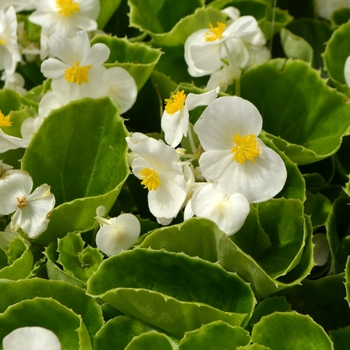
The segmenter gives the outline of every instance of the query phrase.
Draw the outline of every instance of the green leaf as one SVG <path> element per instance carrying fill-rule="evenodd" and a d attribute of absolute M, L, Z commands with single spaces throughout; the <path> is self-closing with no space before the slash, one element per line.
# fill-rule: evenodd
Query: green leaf
<path fill-rule="evenodd" d="M 345 275 L 341 274 L 337 275 L 323 277 L 316 280 L 310 280 L 306 279 L 303 281 L 301 286 L 296 286 L 286 294 L 287 301 L 289 302 L 294 310 L 300 313 L 311 316 L 313 320 L 323 327 L 327 331 L 344 327 L 350 323 L 350 310 L 345 299 L 344 276 Z"/>
<path fill-rule="evenodd" d="M 91 41 L 91 45 L 98 43 L 106 44 L 110 48 L 111 53 L 108 59 L 104 64 L 106 68 L 119 67 L 126 69 L 131 75 L 134 78 L 137 86 L 139 92 L 149 77 L 160 58 L 162 53 L 159 49 L 155 49 L 143 43 L 133 43 L 127 40 L 127 38 L 118 38 L 114 36 L 104 35 L 96 35 Z"/>
<path fill-rule="evenodd" d="M 325 226 L 330 212 L 332 207 L 330 200 L 325 196 L 319 193 L 314 194 L 308 191 L 307 194 L 307 199 L 305 202 L 305 214 L 310 215 L 313 227 L 313 230 L 317 229 L 318 227 Z"/>
<path fill-rule="evenodd" d="M 238 347 L 237 350 L 272 350 L 268 347 L 265 347 L 265 346 L 257 344 L 253 344 L 245 346 L 241 347 Z"/>
<path fill-rule="evenodd" d="M 62 350 L 69 349 L 89 350 L 92 349 L 89 336 L 80 316 L 76 315 L 74 312 L 55 300 L 47 298 L 41 298 L 37 297 L 31 300 L 25 300 L 18 303 L 7 308 L 3 314 L 0 314 L 0 341 L 5 336 L 17 328 L 29 326 L 38 326 L 43 327 L 52 331 L 57 335 L 62 346 Z"/>
<path fill-rule="evenodd" d="M 345 282 L 346 296 L 346 300 L 350 307 L 350 258 L 349 256 L 346 263 L 345 274 Z"/>
<path fill-rule="evenodd" d="M 97 248 L 93 248 L 90 246 L 84 247 L 84 242 L 81 237 L 79 233 L 69 233 L 63 238 L 58 240 L 58 247 L 57 251 L 60 253 L 57 262 L 61 264 L 65 272 L 72 275 L 80 280 L 85 283 L 88 279 L 98 268 L 100 264 L 103 260 L 103 256 Z"/>
<path fill-rule="evenodd" d="M 334 344 L 334 349 L 337 350 L 345 350 L 348 348 L 350 333 L 350 326 L 348 326 L 343 328 L 335 330 L 330 331 L 329 335 L 331 340 Z"/>
<path fill-rule="evenodd" d="M 217 321 L 204 325 L 200 328 L 191 332 L 187 332 L 179 344 L 179 350 L 191 350 L 196 349 L 217 350 L 236 349 L 237 347 L 247 345 L 250 341 L 250 336 L 248 332 L 242 328 L 238 327 L 234 327 L 222 321 Z"/>
<path fill-rule="evenodd" d="M 306 62 L 311 63 L 313 60 L 313 50 L 307 41 L 300 37 L 294 34 L 286 28 L 282 28 L 280 33 L 281 37 L 281 42 L 285 53 L 287 58 L 301 59 Z"/>
<path fill-rule="evenodd" d="M 278 312 L 264 317 L 253 327 L 252 336 L 253 341 L 259 344 L 267 346 L 272 349 L 285 350 L 295 349 L 302 350 L 318 349 L 319 350 L 332 350 L 333 346 L 331 341 L 321 326 L 314 322 L 311 317 L 298 314 L 294 312 Z"/>
<path fill-rule="evenodd" d="M 12 111 L 18 111 L 22 109 L 24 107 L 33 107 L 37 109 L 38 104 L 26 99 L 27 98 L 23 97 L 13 90 L 3 89 L 1 90 L 0 91 L 0 100 L 1 112 L 6 116 Z"/>
<path fill-rule="evenodd" d="M 153 331 L 153 332 L 144 333 L 140 335 L 133 338 L 130 343 L 126 346 L 125 350 L 137 350 L 141 349 L 158 350 L 177 350 L 176 344 L 171 341 L 171 339 L 164 334 Z"/>
<path fill-rule="evenodd" d="M 104 350 L 109 348 L 113 348 L 115 350 L 124 350 L 126 347 L 134 337 L 145 333 L 150 332 L 156 330 L 152 326 L 138 319 L 132 317 L 126 316 L 118 316 L 104 324 L 103 326 L 95 336 L 94 347 L 95 350 Z"/>
<path fill-rule="evenodd" d="M 161 328 L 179 338 L 183 336 L 184 332 L 198 328 L 202 324 L 208 323 L 220 319 L 232 325 L 246 324 L 252 312 L 255 302 L 253 294 L 249 286 L 236 275 L 227 272 L 218 265 L 210 263 L 198 258 L 192 258 L 184 254 L 176 254 L 168 252 L 145 249 L 134 249 L 109 258 L 102 263 L 99 269 L 88 281 L 88 294 L 100 298 L 130 316 L 136 317 L 157 327 Z"/>
<path fill-rule="evenodd" d="M 342 137 L 347 133 L 350 122 L 350 107 L 345 96 L 328 87 L 325 81 L 321 79 L 319 72 L 313 69 L 306 62 L 294 60 L 274 59 L 256 67 L 252 68 L 242 75 L 241 82 L 241 93 L 242 97 L 252 102 L 259 110 L 263 118 L 263 127 L 280 150 L 285 152 L 290 159 L 299 164 L 308 164 L 325 158 L 335 153 L 340 146 Z"/>
<path fill-rule="evenodd" d="M 73 310 L 74 313 L 81 316 L 83 321 L 86 326 L 91 338 L 92 339 L 103 324 L 102 314 L 100 306 L 97 304 L 95 300 L 86 295 L 84 290 L 61 281 L 50 281 L 39 278 L 30 279 L 15 281 L 10 281 L 6 279 L 0 279 L 0 292 L 2 296 L 0 300 L 0 312 L 3 313 L 9 306 L 18 304 L 21 300 L 35 299 L 36 297 L 51 298 L 57 301 L 69 309 Z"/>
<path fill-rule="evenodd" d="M 332 36 L 326 44 L 326 48 L 324 54 L 324 61 L 325 67 L 331 79 L 334 83 L 337 89 L 345 93 L 350 97 L 350 88 L 346 84 L 344 74 L 344 70 L 345 62 L 348 56 L 350 56 L 350 22 L 346 22 L 334 31 Z"/>
<path fill-rule="evenodd" d="M 56 237 L 63 237 L 66 233 L 81 230 L 87 230 L 93 227 L 96 207 L 103 205 L 109 210 L 116 199 L 121 187 L 129 173 L 129 169 L 126 161 L 127 149 L 125 138 L 128 134 L 119 115 L 117 107 L 109 98 L 95 99 L 86 99 L 74 101 L 63 107 L 53 111 L 40 128 L 40 132 L 36 133 L 26 151 L 22 161 L 22 168 L 30 173 L 33 179 L 35 188 L 44 183 L 49 184 L 56 199 L 56 207 L 52 212 L 51 219 L 47 231 L 37 241 L 45 244 L 55 241 Z"/>
<path fill-rule="evenodd" d="M 118 8 L 122 0 L 116 0 L 112 1 L 106 0 L 100 0 L 100 11 L 99 15 L 97 19 L 98 27 L 99 29 L 103 29 L 113 14 Z"/>
<path fill-rule="evenodd" d="M 350 17 L 350 9 L 348 8 L 342 8 L 333 12 L 331 17 L 331 21 L 334 26 L 339 26 L 349 21 Z"/>

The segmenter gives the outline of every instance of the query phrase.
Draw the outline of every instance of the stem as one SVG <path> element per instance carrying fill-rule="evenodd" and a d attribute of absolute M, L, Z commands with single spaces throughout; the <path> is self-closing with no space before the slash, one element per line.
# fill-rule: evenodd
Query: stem
<path fill-rule="evenodd" d="M 192 133 L 191 125 L 189 123 L 188 134 L 188 138 L 190 143 L 191 149 L 193 154 L 196 155 L 197 153 L 197 149 L 196 149 Z"/>
<path fill-rule="evenodd" d="M 275 21 L 276 8 L 277 4 L 277 0 L 274 0 L 272 16 L 271 31 L 271 36 L 269 46 L 270 53 L 272 54 L 272 49 L 273 37 L 273 33 Z"/>

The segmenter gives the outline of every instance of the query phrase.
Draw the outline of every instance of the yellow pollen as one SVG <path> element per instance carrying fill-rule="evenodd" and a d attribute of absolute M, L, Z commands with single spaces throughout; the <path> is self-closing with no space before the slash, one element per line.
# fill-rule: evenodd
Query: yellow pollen
<path fill-rule="evenodd" d="M 63 16 L 73 17 L 72 16 L 73 14 L 79 12 L 80 10 L 80 8 L 79 3 L 77 3 L 72 0 L 56 0 L 56 3 L 57 13 Z"/>
<path fill-rule="evenodd" d="M 10 120 L 10 115 L 9 115 L 5 117 L 3 113 L 0 110 L 0 127 L 12 126 L 12 122 Z"/>
<path fill-rule="evenodd" d="M 140 183 L 145 186 L 143 187 L 146 188 L 149 190 L 157 190 L 160 185 L 161 187 L 161 182 L 160 180 L 157 172 L 153 170 L 148 168 L 145 168 L 139 172 L 139 176 L 140 175 L 142 180 L 144 180 Z"/>
<path fill-rule="evenodd" d="M 214 42 L 212 41 L 218 40 L 222 38 L 222 35 L 226 27 L 226 24 L 221 22 L 217 22 L 217 27 L 215 27 L 210 23 L 209 22 L 210 29 L 209 31 L 205 33 L 205 41 Z"/>
<path fill-rule="evenodd" d="M 25 196 L 21 196 L 23 197 L 17 198 L 17 207 L 20 209 L 25 209 L 27 206 L 27 200 Z"/>
<path fill-rule="evenodd" d="M 88 80 L 89 73 L 89 69 L 92 68 L 92 65 L 86 66 L 80 66 L 80 62 L 76 62 L 76 64 L 65 70 L 65 78 L 69 83 L 73 83 L 81 85 L 83 83 L 88 83 L 89 79 Z"/>
<path fill-rule="evenodd" d="M 232 160 L 234 160 L 243 165 L 247 159 L 254 163 L 255 162 L 255 158 L 259 156 L 260 152 L 258 148 L 258 142 L 254 134 L 246 135 L 242 135 L 236 134 L 232 139 L 235 144 L 231 149 L 231 153 L 234 153 Z"/>
<path fill-rule="evenodd" d="M 176 92 L 178 93 L 172 95 L 170 99 L 165 99 L 166 104 L 165 108 L 166 112 L 170 115 L 172 115 L 178 111 L 182 109 L 185 103 L 186 97 L 186 93 L 185 95 L 184 90 L 180 91 Z"/>
<path fill-rule="evenodd" d="M 0 45 L 4 45 L 5 43 L 6 42 L 2 39 L 0 39 Z"/>

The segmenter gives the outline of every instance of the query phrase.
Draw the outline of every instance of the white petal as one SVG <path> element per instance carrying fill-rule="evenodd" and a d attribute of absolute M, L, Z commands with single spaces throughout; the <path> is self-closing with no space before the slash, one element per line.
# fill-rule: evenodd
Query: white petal
<path fill-rule="evenodd" d="M 41 66 L 41 71 L 46 78 L 52 79 L 56 79 L 63 78 L 64 76 L 65 70 L 70 67 L 66 64 L 54 58 L 49 58 L 43 62 Z"/>
<path fill-rule="evenodd" d="M 318 266 L 322 266 L 326 264 L 328 260 L 330 252 L 329 245 L 327 238 L 328 237 L 324 234 L 318 233 L 313 235 L 312 240 L 312 241 L 314 245 L 314 260 L 316 265 Z"/>
<path fill-rule="evenodd" d="M 222 41 L 215 41 L 213 42 L 209 42 L 204 45 L 194 45 L 189 48 L 190 54 L 196 68 L 207 72 L 211 73 L 215 71 L 220 68 L 223 64 L 221 60 L 222 56 Z"/>
<path fill-rule="evenodd" d="M 0 194 L 1 192 L 0 201 L 0 215 L 7 215 L 13 212 L 17 209 L 17 198 L 25 197 L 27 198 L 32 188 L 33 184 L 32 178 L 27 172 L 20 170 L 7 170 L 0 179 Z"/>
<path fill-rule="evenodd" d="M 83 65 L 91 65 L 95 66 L 102 65 L 108 58 L 110 54 L 110 50 L 107 45 L 106 45 L 102 43 L 97 43 L 91 47 L 86 58 L 80 63 Z"/>
<path fill-rule="evenodd" d="M 248 201 L 243 195 L 237 193 L 227 196 L 220 188 L 219 184 L 208 184 L 197 189 L 192 197 L 192 209 L 196 216 L 210 219 L 216 223 L 222 231 L 224 231 L 227 235 L 231 235 L 238 231 L 243 225 L 248 214 L 249 214 L 250 208 Z"/>
<path fill-rule="evenodd" d="M 186 99 L 185 103 L 188 110 L 190 111 L 194 109 L 199 106 L 207 106 L 217 98 L 217 94 L 219 93 L 220 89 L 217 85 L 216 87 L 212 89 L 212 90 L 205 93 L 199 94 L 189 93 Z"/>
<path fill-rule="evenodd" d="M 119 254 L 123 250 L 127 250 L 135 243 L 138 238 L 140 234 L 141 228 L 140 224 L 138 220 L 134 215 L 130 214 L 122 214 L 116 218 L 110 219 L 111 225 L 106 225 L 100 228 L 97 233 L 96 240 L 97 247 L 108 256 Z"/>
<path fill-rule="evenodd" d="M 189 114 L 187 108 L 183 108 L 179 111 L 178 111 L 172 115 L 169 114 L 164 110 L 161 121 L 161 127 L 164 132 L 165 140 L 168 144 L 175 148 L 179 145 L 184 135 L 187 134 L 188 128 L 189 118 Z M 184 125 L 188 125 L 185 128 Z"/>
<path fill-rule="evenodd" d="M 350 55 L 346 60 L 345 62 L 344 73 L 345 80 L 347 85 L 350 87 Z"/>
<path fill-rule="evenodd" d="M 29 143 L 27 140 L 9 135 L 8 135 L 1 130 L 3 129 L 0 129 L 0 153 L 4 153 L 8 151 L 9 150 L 20 148 L 25 148 L 27 147 Z"/>
<path fill-rule="evenodd" d="M 62 349 L 58 338 L 55 333 L 47 329 L 40 327 L 24 327 L 16 329 L 4 337 L 3 342 L 3 350 L 19 350 L 23 349 L 30 350 L 60 350 Z"/>
<path fill-rule="evenodd" d="M 118 67 L 107 69 L 103 76 L 104 84 L 108 86 L 108 90 L 107 94 L 112 98 L 114 102 L 120 106 L 120 113 L 123 114 L 132 107 L 136 100 L 137 96 L 137 87 L 135 81 L 128 71 L 122 68 Z"/>

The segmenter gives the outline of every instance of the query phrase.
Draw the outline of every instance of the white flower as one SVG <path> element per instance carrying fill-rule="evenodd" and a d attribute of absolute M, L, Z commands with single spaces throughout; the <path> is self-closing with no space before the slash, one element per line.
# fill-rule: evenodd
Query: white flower
<path fill-rule="evenodd" d="M 344 69 L 344 75 L 346 83 L 348 86 L 349 88 L 350 86 L 350 56 L 346 59 Z"/>
<path fill-rule="evenodd" d="M 136 100 L 137 94 L 137 86 L 135 81 L 128 71 L 120 67 L 113 67 L 106 70 L 103 76 L 103 81 L 102 83 L 107 89 L 106 95 L 110 96 L 114 102 L 120 106 L 120 114 L 124 113 L 132 107 Z"/>
<path fill-rule="evenodd" d="M 179 91 L 172 95 L 170 99 L 165 100 L 166 104 L 161 121 L 161 127 L 165 134 L 165 141 L 173 147 L 178 146 L 181 141 L 183 136 L 187 136 L 189 121 L 189 111 L 199 106 L 206 106 L 216 99 L 219 89 L 217 86 L 212 90 L 202 94 L 196 94 L 190 93 L 187 97 L 183 90 Z"/>
<path fill-rule="evenodd" d="M 33 0 L 36 9 L 29 17 L 30 21 L 41 26 L 42 27 L 41 38 L 41 58 L 44 59 L 48 54 L 46 46 L 48 40 L 52 34 L 59 34 L 67 38 L 73 37 L 77 31 L 92 31 L 97 29 L 97 24 L 96 20 L 100 10 L 100 5 L 98 0 Z"/>
<path fill-rule="evenodd" d="M 58 34 L 53 34 L 49 40 L 48 44 L 51 54 L 59 59 L 53 58 L 49 58 L 42 63 L 41 70 L 45 77 L 52 79 L 52 91 L 56 93 L 59 99 L 67 103 L 70 101 L 86 97 L 94 98 L 107 95 L 106 87 L 102 85 L 102 77 L 106 70 L 103 64 L 109 57 L 110 51 L 106 45 L 98 43 L 90 47 L 90 43 L 86 32 L 78 32 L 76 36 L 68 39 Z"/>
<path fill-rule="evenodd" d="M 315 5 L 316 13 L 317 13 L 319 17 L 326 19 L 330 19 L 334 11 L 338 10 L 342 8 L 349 8 L 350 6 L 350 1 L 348 0 L 315 0 Z"/>
<path fill-rule="evenodd" d="M 228 86 L 232 84 L 236 78 L 237 80 L 241 75 L 241 70 L 235 66 L 225 64 L 222 68 L 211 74 L 207 84 L 207 89 L 211 89 L 216 86 L 220 86 L 220 91 L 224 92 L 227 90 Z"/>
<path fill-rule="evenodd" d="M 36 8 L 34 6 L 31 0 L 1 0 L 0 7 L 0 9 L 10 7 L 8 6 L 13 6 L 16 12 L 26 11 L 30 11 Z"/>
<path fill-rule="evenodd" d="M 3 350 L 18 350 L 22 349 L 31 350 L 62 350 L 58 337 L 50 330 L 40 327 L 22 327 L 14 330 L 3 338 L 2 344 Z"/>
<path fill-rule="evenodd" d="M 55 197 L 50 191 L 50 187 L 46 184 L 41 185 L 30 195 L 33 185 L 33 181 L 31 177 L 27 172 L 20 170 L 7 170 L 0 179 L 0 215 L 8 215 L 14 212 L 11 218 L 11 230 L 15 232 L 20 230 L 30 238 L 35 238 L 45 231 L 49 222 L 49 216 L 55 204 Z"/>
<path fill-rule="evenodd" d="M 241 193 L 235 193 L 228 195 L 221 189 L 219 183 L 205 183 L 200 186 L 198 186 L 194 193 L 185 210 L 185 219 L 189 218 L 192 213 L 198 217 L 203 217 L 214 221 L 222 231 L 229 235 L 236 233 L 243 225 L 248 214 L 249 214 L 250 208 L 248 201 Z"/>
<path fill-rule="evenodd" d="M 0 70 L 5 70 L 6 75 L 10 75 L 14 73 L 16 68 L 17 63 L 21 61 L 21 56 L 18 49 L 17 40 L 17 20 L 16 13 L 13 7 L 11 6 L 6 10 L 0 10 Z"/>
<path fill-rule="evenodd" d="M 101 226 L 97 233 L 96 238 L 96 244 L 99 249 L 108 256 L 119 254 L 123 250 L 127 250 L 135 243 L 139 236 L 141 231 L 141 227 L 139 221 L 134 215 L 126 213 L 113 218 L 107 219 L 97 216 L 98 221 L 100 222 Z"/>
<path fill-rule="evenodd" d="M 276 152 L 265 146 L 258 136 L 262 129 L 262 118 L 256 107 L 248 101 L 236 96 L 218 98 L 208 106 L 194 126 L 195 131 L 205 152 L 200 156 L 199 163 L 203 176 L 210 181 L 217 181 L 227 196 L 237 192 L 245 196 L 250 203 L 255 203 L 265 201 L 271 198 L 281 191 L 286 181 L 287 173 L 284 162 Z"/>
<path fill-rule="evenodd" d="M 3 153 L 8 151 L 9 150 L 20 148 L 26 148 L 28 145 L 30 143 L 26 140 L 13 136 L 9 135 L 2 130 L 2 128 L 11 126 L 12 122 L 10 121 L 10 117 L 9 115 L 5 117 L 3 113 L 0 110 L 0 153 Z"/>
<path fill-rule="evenodd" d="M 21 95 L 23 95 L 28 91 L 24 88 L 25 82 L 23 76 L 16 72 L 12 74 L 6 74 L 6 72 L 4 72 L 1 78 L 4 82 L 4 88 L 7 89 L 13 90 L 17 92 Z"/>
<path fill-rule="evenodd" d="M 142 185 L 149 190 L 148 199 L 149 209 L 154 216 L 162 221 L 176 217 L 184 202 L 187 194 L 186 183 L 178 155 L 174 148 L 167 145 L 162 142 L 148 137 L 140 133 L 133 133 L 131 137 L 127 137 L 126 139 L 130 149 L 139 155 L 139 157 L 134 158 L 132 162 L 132 170 L 135 176 L 142 180 Z"/>

